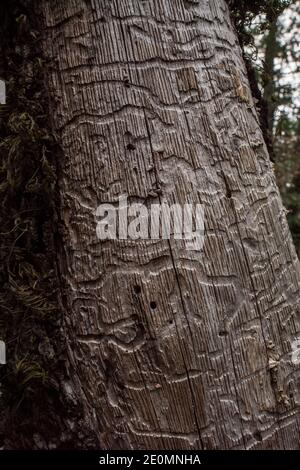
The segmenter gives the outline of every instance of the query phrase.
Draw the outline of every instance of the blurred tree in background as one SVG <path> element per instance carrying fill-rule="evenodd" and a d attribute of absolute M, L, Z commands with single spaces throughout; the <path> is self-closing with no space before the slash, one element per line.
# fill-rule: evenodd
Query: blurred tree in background
<path fill-rule="evenodd" d="M 264 10 L 258 15 L 250 16 L 248 22 L 243 23 L 245 39 L 243 46 L 246 57 L 254 70 L 260 95 L 258 106 L 261 116 L 262 124 L 265 129 L 265 136 L 267 144 L 272 148 L 271 155 L 274 162 L 276 175 L 287 214 L 288 219 L 298 254 L 300 254 L 300 125 L 299 121 L 300 113 L 300 34 L 300 0 L 285 1 L 270 0 L 264 2 Z"/>

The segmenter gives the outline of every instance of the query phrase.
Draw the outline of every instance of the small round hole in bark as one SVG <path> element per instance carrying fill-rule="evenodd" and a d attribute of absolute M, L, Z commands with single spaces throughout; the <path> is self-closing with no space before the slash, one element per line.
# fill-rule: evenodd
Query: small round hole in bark
<path fill-rule="evenodd" d="M 127 149 L 127 150 L 131 151 L 135 150 L 135 146 L 131 143 L 128 143 L 126 147 Z"/>
<path fill-rule="evenodd" d="M 155 301 L 151 301 L 150 304 L 150 308 L 153 310 L 157 308 L 157 305 Z"/>
<path fill-rule="evenodd" d="M 136 294 L 140 294 L 141 292 L 141 286 L 139 285 L 135 285 L 134 287 L 134 291 Z"/>
<path fill-rule="evenodd" d="M 253 435 L 256 440 L 260 442 L 262 442 L 263 439 L 262 436 L 261 432 L 257 430 Z"/>
<path fill-rule="evenodd" d="M 220 330 L 218 334 L 219 334 L 220 337 L 223 337 L 228 335 L 228 331 L 224 330 Z"/>
<path fill-rule="evenodd" d="M 228 188 L 227 187 L 226 194 L 226 196 L 229 200 L 232 196 L 232 193 L 230 189 Z"/>
<path fill-rule="evenodd" d="M 130 87 L 129 77 L 125 75 L 123 78 L 124 85 L 127 87 Z"/>

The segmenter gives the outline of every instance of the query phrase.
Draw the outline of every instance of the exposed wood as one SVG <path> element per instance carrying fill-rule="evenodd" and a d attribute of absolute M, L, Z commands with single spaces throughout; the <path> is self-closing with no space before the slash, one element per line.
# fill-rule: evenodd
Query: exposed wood
<path fill-rule="evenodd" d="M 60 271 L 65 284 L 65 326 L 68 336 L 74 388 L 86 406 L 86 423 L 99 435 L 99 446 L 106 448 L 180 449 L 299 448 L 299 367 L 291 362 L 292 343 L 299 334 L 299 266 L 253 102 L 239 45 L 224 0 L 92 0 L 42 0 L 39 7 L 45 26 L 44 49 L 49 58 L 48 84 L 53 105 L 53 119 L 64 153 L 64 159 L 60 162 L 59 189 L 64 255 L 60 257 Z M 201 203 L 205 205 L 205 241 L 203 253 L 196 255 L 174 241 L 98 241 L 96 234 L 95 210 L 101 202 L 117 202 L 119 195 L 127 193 L 131 201 L 151 203 L 157 201 Z"/>

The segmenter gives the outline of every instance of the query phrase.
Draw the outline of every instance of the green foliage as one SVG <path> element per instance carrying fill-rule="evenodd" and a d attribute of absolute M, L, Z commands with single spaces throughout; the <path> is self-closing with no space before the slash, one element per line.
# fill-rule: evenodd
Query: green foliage
<path fill-rule="evenodd" d="M 28 2 L 16 0 L 1 6 L 3 22 L 1 28 L 2 46 L 0 75 L 6 82 L 8 104 L 1 109 L 0 118 L 0 285 L 0 338 L 7 344 L 7 365 L 1 367 L 1 401 L 9 415 L 18 409 L 18 424 L 33 412 L 32 407 L 44 406 L 48 391 L 56 388 L 55 374 L 58 358 L 53 352 L 57 350 L 59 325 L 57 298 L 57 285 L 54 262 L 54 229 L 57 225 L 55 208 L 56 160 L 59 150 L 48 122 L 48 103 L 43 84 L 44 61 L 39 48 L 39 34 L 32 18 L 27 11 Z M 49 355 L 42 346 L 46 340 L 49 344 Z M 2 422 L 6 417 L 0 416 Z"/>
<path fill-rule="evenodd" d="M 23 386 L 30 382 L 37 380 L 44 382 L 46 379 L 46 374 L 39 362 L 28 359 L 25 355 L 20 361 L 16 360 L 15 365 L 15 372 L 17 376 L 17 384 Z"/>
<path fill-rule="evenodd" d="M 235 0 L 228 0 L 228 2 L 233 20 L 238 33 L 241 45 L 244 46 L 254 45 L 254 36 L 252 32 L 258 33 L 268 30 L 270 23 L 290 4 L 292 0 Z M 253 24 L 260 15 L 262 20 L 253 32 L 253 29 Z"/>
<path fill-rule="evenodd" d="M 228 0 L 232 17 L 236 27 L 246 62 L 252 92 L 257 101 L 257 108 L 259 112 L 261 126 L 271 159 L 275 162 L 275 169 L 278 183 L 287 213 L 288 220 L 297 250 L 300 254 L 300 133 L 299 118 L 299 104 L 294 100 L 295 86 L 291 73 L 291 81 L 282 80 L 287 70 L 291 72 L 291 61 L 293 65 L 292 69 L 300 71 L 299 42 L 300 9 L 297 0 L 272 0 L 266 1 Z M 290 27 L 285 40 L 286 30 L 281 15 L 289 7 Z M 291 34 L 292 26 L 296 31 Z"/>

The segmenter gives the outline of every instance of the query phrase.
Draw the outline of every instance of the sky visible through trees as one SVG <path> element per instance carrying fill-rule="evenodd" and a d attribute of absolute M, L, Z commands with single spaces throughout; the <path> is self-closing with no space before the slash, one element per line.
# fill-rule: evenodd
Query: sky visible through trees
<path fill-rule="evenodd" d="M 254 38 L 254 45 L 246 49 L 246 54 L 250 55 L 256 74 L 261 92 L 267 103 L 269 124 L 269 130 L 274 150 L 274 168 L 286 210 L 288 219 L 298 254 L 300 250 L 300 129 L 299 121 L 300 109 L 300 41 L 299 37 L 300 19 L 300 2 L 292 0 L 282 13 L 276 16 L 266 29 L 262 28 L 266 18 L 262 15 L 255 19 L 252 25 Z"/>

